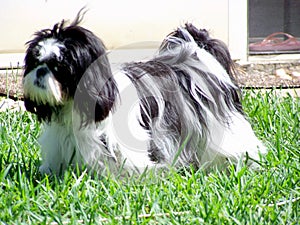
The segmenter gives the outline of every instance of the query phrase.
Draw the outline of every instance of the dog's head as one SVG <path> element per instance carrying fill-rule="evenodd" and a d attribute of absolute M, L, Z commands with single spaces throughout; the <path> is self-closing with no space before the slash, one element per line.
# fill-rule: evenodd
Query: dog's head
<path fill-rule="evenodd" d="M 56 23 L 52 29 L 45 29 L 35 33 L 35 37 L 27 43 L 28 46 L 25 58 L 25 69 L 23 82 L 25 105 L 27 110 L 36 114 L 40 120 L 51 120 L 53 113 L 59 113 L 60 109 L 67 103 L 75 99 L 74 104 L 75 108 L 85 115 L 85 119 L 91 119 L 99 121 L 106 117 L 115 99 L 114 83 L 111 79 L 112 75 L 108 60 L 106 54 L 106 50 L 101 40 L 90 31 L 78 25 L 83 18 L 79 13 L 76 19 L 70 25 L 66 26 L 66 22 Z"/>

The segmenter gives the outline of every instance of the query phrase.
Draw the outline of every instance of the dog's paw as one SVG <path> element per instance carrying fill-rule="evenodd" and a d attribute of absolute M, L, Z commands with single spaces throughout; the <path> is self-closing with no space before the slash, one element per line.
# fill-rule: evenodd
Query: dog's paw
<path fill-rule="evenodd" d="M 48 165 L 42 165 L 39 167 L 39 171 L 42 175 L 43 174 L 49 175 L 52 174 L 52 171 Z"/>

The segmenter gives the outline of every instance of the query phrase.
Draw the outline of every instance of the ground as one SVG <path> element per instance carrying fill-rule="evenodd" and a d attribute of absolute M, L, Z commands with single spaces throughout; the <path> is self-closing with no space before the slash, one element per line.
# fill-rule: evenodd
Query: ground
<path fill-rule="evenodd" d="M 239 70 L 240 72 L 236 79 L 237 79 L 238 84 L 242 87 L 266 88 L 270 88 L 274 87 L 278 88 L 282 87 L 283 88 L 300 88 L 300 63 L 296 61 L 297 62 L 280 62 L 272 63 L 268 62 L 262 63 L 250 63 L 243 65 L 238 65 Z"/>
<path fill-rule="evenodd" d="M 274 88 L 272 87 L 281 88 L 300 88 L 300 63 L 296 62 L 282 63 L 279 62 L 275 63 L 250 63 L 243 65 L 236 64 L 239 72 L 236 77 L 237 82 L 240 87 L 245 88 Z M 23 72 L 20 68 L 19 70 L 4 70 L 0 71 L 0 95 L 5 96 L 9 95 L 12 98 L 22 98 L 22 76 Z"/>

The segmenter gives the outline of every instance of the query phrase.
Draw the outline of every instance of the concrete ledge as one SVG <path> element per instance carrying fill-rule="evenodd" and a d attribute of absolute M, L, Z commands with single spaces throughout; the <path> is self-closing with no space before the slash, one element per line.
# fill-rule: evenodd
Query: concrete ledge
<path fill-rule="evenodd" d="M 23 67 L 24 61 L 25 53 L 7 53 L 3 54 L 0 54 L 0 69 L 4 70 L 9 69 L 15 68 L 19 68 Z"/>

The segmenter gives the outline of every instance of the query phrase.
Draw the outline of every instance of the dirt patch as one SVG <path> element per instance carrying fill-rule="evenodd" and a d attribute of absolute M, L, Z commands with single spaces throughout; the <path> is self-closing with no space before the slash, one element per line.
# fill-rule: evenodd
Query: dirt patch
<path fill-rule="evenodd" d="M 243 65 L 237 65 L 239 73 L 236 77 L 237 82 L 240 87 L 245 88 L 270 88 L 274 87 L 279 88 L 300 88 L 300 62 L 281 63 L 277 63 L 251 63 Z M 23 95 L 22 84 L 22 78 L 23 72 L 20 68 L 19 70 L 14 70 L 0 71 L 0 95 L 4 96 L 8 96 L 14 99 L 22 99 Z"/>
<path fill-rule="evenodd" d="M 243 65 L 238 65 L 240 73 L 236 78 L 238 84 L 242 87 L 263 88 L 270 88 L 274 87 L 278 88 L 282 87 L 283 88 L 300 88 L 300 62 L 294 62 L 284 63 L 278 62 L 276 63 L 251 63 Z"/>
<path fill-rule="evenodd" d="M 9 70 L 5 71 L 0 71 L 0 96 L 9 96 L 10 98 L 17 99 L 22 99 L 23 95 L 22 82 L 22 77 L 23 71 L 21 70 Z"/>

